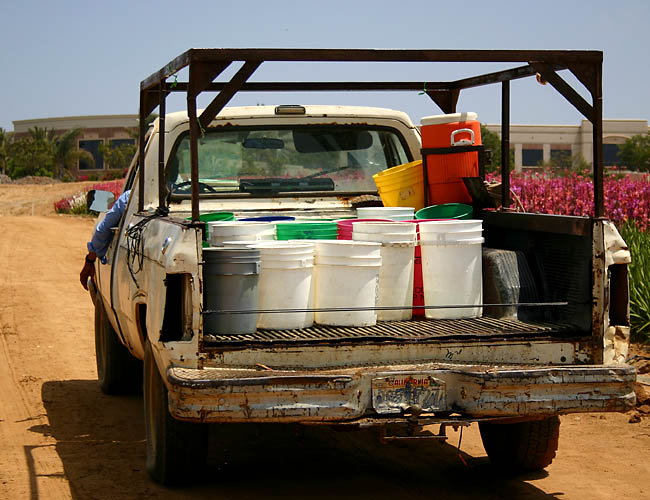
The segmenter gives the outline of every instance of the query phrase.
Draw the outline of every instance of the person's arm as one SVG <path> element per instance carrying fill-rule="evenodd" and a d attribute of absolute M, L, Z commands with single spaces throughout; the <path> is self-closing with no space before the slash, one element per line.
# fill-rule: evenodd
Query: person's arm
<path fill-rule="evenodd" d="M 126 209 L 131 190 L 126 190 L 118 199 L 107 213 L 105 217 L 97 226 L 91 240 L 87 245 L 88 253 L 85 258 L 85 262 L 80 274 L 80 280 L 84 289 L 88 290 L 87 282 L 89 278 L 94 279 L 95 273 L 95 261 L 98 256 L 103 263 L 107 251 L 113 236 L 111 228 L 118 225 Z"/>
<path fill-rule="evenodd" d="M 104 219 L 98 224 L 91 240 L 87 245 L 88 251 L 93 252 L 103 261 L 105 255 L 112 240 L 113 234 L 110 228 L 117 227 L 126 209 L 131 190 L 127 190 L 119 197 L 112 207 L 107 213 Z"/>

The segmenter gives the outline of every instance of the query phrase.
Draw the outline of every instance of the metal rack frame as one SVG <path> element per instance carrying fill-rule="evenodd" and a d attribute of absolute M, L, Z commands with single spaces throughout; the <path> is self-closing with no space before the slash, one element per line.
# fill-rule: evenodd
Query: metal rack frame
<path fill-rule="evenodd" d="M 492 84 L 501 84 L 502 106 L 501 132 L 502 170 L 503 208 L 509 205 L 508 195 L 510 188 L 509 139 L 510 117 L 510 81 L 535 76 L 551 85 L 593 125 L 594 215 L 598 218 L 604 216 L 602 138 L 602 69 L 603 55 L 602 51 L 532 50 L 459 50 L 348 49 L 190 49 L 141 82 L 140 88 L 139 195 L 139 210 L 143 212 L 145 179 L 144 156 L 145 118 L 158 107 L 160 112 L 159 171 L 159 207 L 164 208 L 166 202 L 164 176 L 165 99 L 171 92 L 186 93 L 190 130 L 191 182 L 192 194 L 192 221 L 199 222 L 198 151 L 197 143 L 201 128 L 205 129 L 238 91 L 413 91 L 424 92 L 446 113 L 454 113 L 461 90 Z M 415 81 L 407 82 L 385 81 L 347 82 L 250 82 L 247 81 L 264 62 L 397 62 L 430 64 L 438 62 L 477 62 L 525 63 L 521 66 L 453 81 Z M 586 100 L 557 73 L 561 70 L 569 70 L 591 94 L 592 102 Z M 196 105 L 197 96 L 206 91 L 218 92 L 216 96 L 199 117 Z M 233 62 L 242 62 L 241 67 L 228 82 L 214 82 Z M 189 70 L 188 82 L 166 81 L 186 66 Z"/>

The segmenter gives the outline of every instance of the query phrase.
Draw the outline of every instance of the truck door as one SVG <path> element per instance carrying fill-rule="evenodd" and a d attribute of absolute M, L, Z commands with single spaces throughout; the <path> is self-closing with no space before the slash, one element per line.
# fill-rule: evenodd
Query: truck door
<path fill-rule="evenodd" d="M 111 304 L 116 316 L 124 340 L 132 353 L 137 357 L 145 356 L 137 324 L 137 313 L 139 286 L 133 278 L 129 266 L 128 242 L 126 236 L 126 231 L 133 223 L 134 215 L 137 211 L 138 200 L 135 191 L 137 186 L 134 181 L 131 196 L 119 230 L 111 245 L 112 254 L 111 277 Z M 133 181 L 137 175 L 137 168 L 133 178 Z"/>

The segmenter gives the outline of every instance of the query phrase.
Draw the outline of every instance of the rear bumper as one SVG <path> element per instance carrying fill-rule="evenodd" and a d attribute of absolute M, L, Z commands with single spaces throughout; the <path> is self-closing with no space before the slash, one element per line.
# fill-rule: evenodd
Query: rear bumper
<path fill-rule="evenodd" d="M 465 418 L 478 419 L 489 417 L 537 417 L 578 412 L 623 412 L 633 408 L 635 401 L 634 384 L 636 377 L 634 368 L 626 365 L 599 366 L 509 367 L 486 367 L 444 366 L 427 364 L 392 367 L 361 368 L 336 372 L 286 372 L 207 368 L 202 370 L 170 367 L 166 372 L 170 413 L 178 419 L 206 422 L 342 422 L 371 417 L 404 417 L 399 411 L 392 415 L 379 415 L 373 407 L 372 382 L 375 378 L 404 374 L 433 377 L 444 387 L 444 396 L 441 400 L 439 410 L 443 414 L 456 413 Z"/>

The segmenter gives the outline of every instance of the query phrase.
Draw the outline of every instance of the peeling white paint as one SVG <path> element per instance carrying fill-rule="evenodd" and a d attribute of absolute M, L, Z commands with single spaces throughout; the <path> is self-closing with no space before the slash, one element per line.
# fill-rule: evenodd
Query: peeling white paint
<path fill-rule="evenodd" d="M 614 264 L 629 264 L 631 261 L 631 255 L 627 245 L 614 225 L 611 221 L 604 221 L 603 226 L 603 232 L 605 244 L 605 265 L 608 267 Z"/>
<path fill-rule="evenodd" d="M 629 326 L 621 325 L 611 325 L 609 315 L 609 299 L 611 295 L 610 282 L 605 274 L 606 285 L 606 296 L 603 326 L 604 330 L 603 335 L 603 364 L 614 364 L 625 363 L 628 353 L 630 337 L 630 330 Z M 631 261 L 631 255 L 627 246 L 614 224 L 609 221 L 603 221 L 603 235 L 605 251 L 605 265 L 607 269 L 610 265 L 622 264 L 629 264 Z"/>

